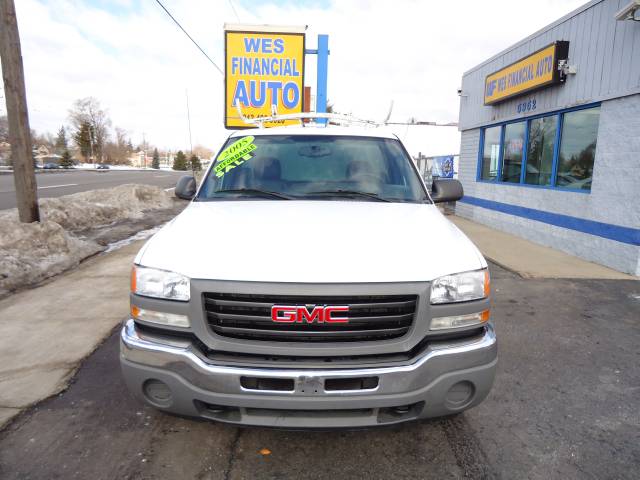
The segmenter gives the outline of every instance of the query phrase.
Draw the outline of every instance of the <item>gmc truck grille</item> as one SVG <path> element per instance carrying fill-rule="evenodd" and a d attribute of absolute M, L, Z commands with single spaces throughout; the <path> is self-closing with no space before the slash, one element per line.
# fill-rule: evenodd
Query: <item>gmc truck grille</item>
<path fill-rule="evenodd" d="M 326 342 L 382 340 L 400 337 L 408 332 L 413 321 L 417 302 L 417 295 L 333 296 L 267 295 L 216 293 L 204 293 L 204 307 L 209 326 L 216 334 L 227 337 L 256 340 L 299 342 Z M 272 320 L 271 309 L 273 305 L 300 305 L 312 310 L 314 306 L 334 305 L 349 306 L 348 323 L 277 323 Z"/>

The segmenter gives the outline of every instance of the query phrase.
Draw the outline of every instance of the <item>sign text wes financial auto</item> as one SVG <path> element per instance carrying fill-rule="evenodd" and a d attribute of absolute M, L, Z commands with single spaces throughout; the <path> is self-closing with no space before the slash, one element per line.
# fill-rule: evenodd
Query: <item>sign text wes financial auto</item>
<path fill-rule="evenodd" d="M 237 116 L 237 104 L 241 107 L 243 116 L 250 118 L 270 117 L 274 105 L 278 114 L 297 113 L 302 111 L 302 96 L 304 65 L 304 35 L 258 32 L 254 33 L 226 31 L 227 72 L 226 91 L 227 112 L 226 127 L 246 126 Z"/>

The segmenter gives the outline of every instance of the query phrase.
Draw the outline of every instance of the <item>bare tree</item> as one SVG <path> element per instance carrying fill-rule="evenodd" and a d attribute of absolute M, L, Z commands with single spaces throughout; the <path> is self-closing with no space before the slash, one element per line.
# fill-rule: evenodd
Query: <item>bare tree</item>
<path fill-rule="evenodd" d="M 214 151 L 202 145 L 199 144 L 193 147 L 193 154 L 203 159 L 208 159 L 212 157 L 214 153 Z"/>
<path fill-rule="evenodd" d="M 126 130 L 119 127 L 115 127 L 116 138 L 116 142 L 118 146 L 124 149 L 128 149 L 128 133 Z"/>
<path fill-rule="evenodd" d="M 94 144 L 93 145 L 94 152 L 101 163 L 103 160 L 103 155 L 104 147 L 109 137 L 109 128 L 111 124 L 107 111 L 102 109 L 98 100 L 93 97 L 86 97 L 75 101 L 69 113 L 69 117 L 77 133 L 82 128 L 83 124 L 88 123 L 91 127 L 91 131 Z"/>
<path fill-rule="evenodd" d="M 116 127 L 115 132 L 116 136 L 114 141 L 107 141 L 104 147 L 104 158 L 107 163 L 116 164 L 129 164 L 132 151 L 129 147 L 126 134 L 127 132 L 123 129 Z"/>
<path fill-rule="evenodd" d="M 8 142 L 9 135 L 8 126 L 8 122 L 7 118 L 5 115 L 1 116 L 0 117 L 0 142 Z"/>
<path fill-rule="evenodd" d="M 129 158 L 133 150 L 130 147 L 128 139 L 128 132 L 124 129 L 119 127 L 115 127 L 115 151 L 116 163 L 123 164 L 129 164 Z"/>
<path fill-rule="evenodd" d="M 39 133 L 35 130 L 31 128 L 31 132 L 32 142 L 33 148 L 38 148 L 36 147 L 44 146 L 51 150 L 52 150 L 55 145 L 55 137 L 51 133 L 47 132 L 43 133 Z"/>

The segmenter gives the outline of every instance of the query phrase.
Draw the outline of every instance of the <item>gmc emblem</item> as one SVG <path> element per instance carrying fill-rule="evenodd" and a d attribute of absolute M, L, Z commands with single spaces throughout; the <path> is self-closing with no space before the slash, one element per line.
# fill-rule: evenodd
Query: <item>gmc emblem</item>
<path fill-rule="evenodd" d="M 348 323 L 349 319 L 347 316 L 338 316 L 337 313 L 342 312 L 348 313 L 350 306 L 314 306 L 310 312 L 306 306 L 274 305 L 271 308 L 271 317 L 273 322 L 284 323 L 305 323 L 309 324 L 318 323 Z"/>

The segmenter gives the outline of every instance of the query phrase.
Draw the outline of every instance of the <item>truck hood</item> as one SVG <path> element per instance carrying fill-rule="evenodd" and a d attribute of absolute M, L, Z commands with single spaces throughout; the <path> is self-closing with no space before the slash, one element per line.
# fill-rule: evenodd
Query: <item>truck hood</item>
<path fill-rule="evenodd" d="M 487 265 L 481 254 L 462 232 L 444 217 L 434 205 L 422 204 L 347 201 L 248 201 L 233 201 L 194 202 L 150 239 L 137 256 L 136 264 L 177 272 L 195 279 L 277 282 L 322 283 L 356 283 L 426 281 L 448 274 L 482 268 Z"/>

